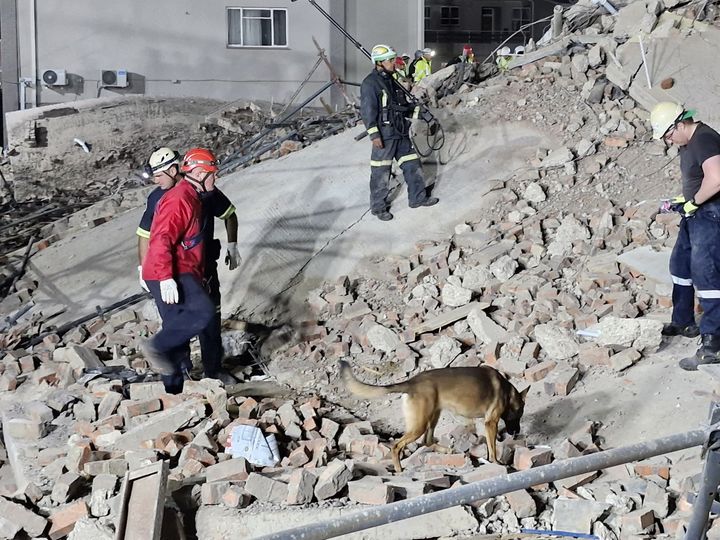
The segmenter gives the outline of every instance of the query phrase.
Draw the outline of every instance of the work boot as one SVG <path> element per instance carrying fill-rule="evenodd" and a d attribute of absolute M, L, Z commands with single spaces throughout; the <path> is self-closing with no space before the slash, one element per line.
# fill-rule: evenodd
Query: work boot
<path fill-rule="evenodd" d="M 662 330 L 662 335 L 665 336 L 672 337 L 677 336 L 690 337 L 690 338 L 699 336 L 700 332 L 697 324 L 693 324 L 685 326 L 682 326 L 671 323 L 665 324 Z"/>
<path fill-rule="evenodd" d="M 375 214 L 374 214 L 379 220 L 384 221 L 388 221 L 392 220 L 394 216 L 388 211 L 386 210 L 379 213 Z"/>
<path fill-rule="evenodd" d="M 414 208 L 425 207 L 433 206 L 439 202 L 439 199 L 435 197 L 427 197 L 423 202 L 416 204 L 409 204 L 410 208 Z"/>
<path fill-rule="evenodd" d="M 720 335 L 708 334 L 701 335 L 701 346 L 694 356 L 682 359 L 679 364 L 682 369 L 689 371 L 697 371 L 699 365 L 714 364 L 720 364 Z"/>
<path fill-rule="evenodd" d="M 140 349 L 143 356 L 153 370 L 160 375 L 169 376 L 175 374 L 175 367 L 172 362 L 171 362 L 156 350 L 154 348 L 149 340 L 146 340 L 140 344 Z"/>

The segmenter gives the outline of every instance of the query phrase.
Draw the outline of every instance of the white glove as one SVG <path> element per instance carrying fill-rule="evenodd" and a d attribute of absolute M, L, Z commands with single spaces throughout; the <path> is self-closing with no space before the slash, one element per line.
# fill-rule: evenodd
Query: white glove
<path fill-rule="evenodd" d="M 163 301 L 167 304 L 176 304 L 179 300 L 179 296 L 177 284 L 174 279 L 170 278 L 165 280 L 160 281 L 160 285 L 161 297 Z"/>
<path fill-rule="evenodd" d="M 225 262 L 229 267 L 230 270 L 234 270 L 241 264 L 242 260 L 239 254 L 236 242 L 231 242 L 227 244 L 227 251 L 226 255 Z"/>
<path fill-rule="evenodd" d="M 145 281 L 143 280 L 142 275 L 142 267 L 140 264 L 137 268 L 138 270 L 138 274 L 139 284 L 141 288 L 147 292 L 149 292 L 149 289 Z"/>

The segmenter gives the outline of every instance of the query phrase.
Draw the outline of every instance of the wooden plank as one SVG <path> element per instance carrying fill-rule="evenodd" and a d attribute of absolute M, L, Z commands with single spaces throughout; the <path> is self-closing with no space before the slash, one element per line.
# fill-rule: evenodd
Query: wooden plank
<path fill-rule="evenodd" d="M 141 469 L 126 474 L 120 494 L 122 505 L 117 524 L 115 540 L 160 540 L 162 529 L 169 466 L 167 461 L 163 460 Z"/>
<path fill-rule="evenodd" d="M 489 307 L 491 304 L 484 302 L 472 302 L 464 306 L 455 309 L 423 323 L 419 326 L 413 329 L 416 335 L 419 334 L 435 331 L 443 327 L 462 319 L 466 318 L 472 310 L 477 309 L 483 310 Z"/>

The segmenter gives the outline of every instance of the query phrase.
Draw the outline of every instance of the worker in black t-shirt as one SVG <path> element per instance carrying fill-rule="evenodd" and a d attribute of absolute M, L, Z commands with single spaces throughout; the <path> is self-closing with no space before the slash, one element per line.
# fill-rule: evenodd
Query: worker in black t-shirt
<path fill-rule="evenodd" d="M 694 356 L 680 360 L 680 368 L 694 372 L 699 365 L 720 363 L 720 134 L 710 127 L 693 119 L 694 113 L 673 102 L 661 102 L 652 109 L 650 117 L 654 138 L 679 147 L 680 165 L 682 180 L 682 194 L 669 202 L 682 216 L 676 242 L 670 260 L 670 271 L 673 283 L 673 305 L 672 322 L 663 329 L 663 335 L 683 335 L 689 337 L 701 335 L 701 346 Z M 694 320 L 695 290 L 703 312 L 699 327 Z"/>
<path fill-rule="evenodd" d="M 224 221 L 228 240 L 225 261 L 231 271 L 241 264 L 237 246 L 238 222 L 234 206 L 224 193 L 215 187 L 213 189 L 200 194 L 203 212 L 202 229 L 204 249 L 204 285 L 215 306 L 215 315 L 208 326 L 199 334 L 202 361 L 206 377 L 219 379 L 226 383 L 238 382 L 220 369 L 224 353 L 221 338 L 221 297 L 217 269 L 217 262 L 221 254 L 221 242 L 214 238 L 214 217 Z M 207 149 L 194 149 L 186 155 L 181 168 L 181 156 L 176 152 L 168 148 L 160 148 L 152 154 L 146 166 L 146 172 L 158 186 L 148 197 L 146 208 L 137 230 L 140 285 L 147 290 L 142 277 L 142 264 L 147 252 L 151 226 L 156 207 L 165 192 L 173 187 L 182 175 L 205 174 L 216 174 L 217 165 L 214 155 Z M 179 362 L 185 371 L 190 369 L 189 350 L 177 352 L 183 359 Z M 189 156 L 195 160 L 189 163 L 197 162 L 196 171 L 185 165 Z"/>

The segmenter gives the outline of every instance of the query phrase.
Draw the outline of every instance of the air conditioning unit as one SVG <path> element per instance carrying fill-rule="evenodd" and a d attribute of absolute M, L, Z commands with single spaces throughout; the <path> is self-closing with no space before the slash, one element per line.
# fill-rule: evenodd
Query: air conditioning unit
<path fill-rule="evenodd" d="M 48 69 L 42 72 L 42 82 L 47 86 L 64 86 L 68 85 L 68 81 L 66 71 L 63 69 Z"/>
<path fill-rule="evenodd" d="M 127 87 L 129 84 L 128 79 L 128 75 L 127 70 L 121 69 L 117 70 L 102 70 L 101 77 L 102 87 Z"/>

